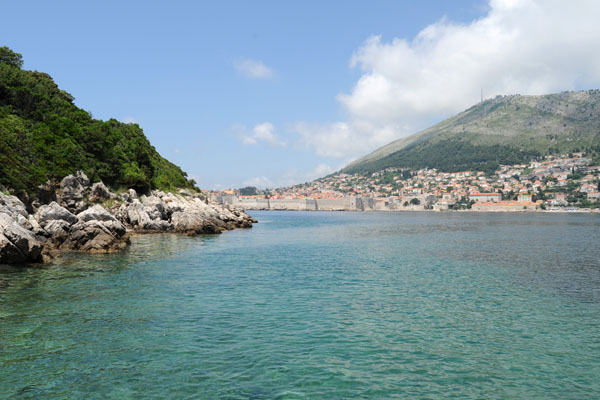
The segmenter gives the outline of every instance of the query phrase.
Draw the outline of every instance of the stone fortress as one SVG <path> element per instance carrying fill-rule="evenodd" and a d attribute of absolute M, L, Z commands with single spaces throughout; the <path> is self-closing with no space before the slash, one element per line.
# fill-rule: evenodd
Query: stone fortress
<path fill-rule="evenodd" d="M 247 210 L 280 210 L 303 211 L 384 211 L 407 210 L 424 210 L 424 205 L 433 201 L 433 196 L 421 196 L 420 205 L 416 205 L 404 206 L 402 202 L 393 198 L 379 199 L 368 197 L 349 196 L 332 199 L 317 199 L 305 198 L 301 199 L 259 198 L 250 197 L 250 198 L 231 195 L 213 194 L 213 200 L 222 205 L 235 207 Z"/>

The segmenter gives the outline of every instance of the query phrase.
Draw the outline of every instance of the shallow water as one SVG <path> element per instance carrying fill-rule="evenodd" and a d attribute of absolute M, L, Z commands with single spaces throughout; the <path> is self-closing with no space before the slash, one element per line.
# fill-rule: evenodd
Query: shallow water
<path fill-rule="evenodd" d="M 569 214 L 390 213 L 254 212 L 260 223 L 250 230 L 238 230 L 215 236 L 148 235 L 135 237 L 129 251 L 117 255 L 69 255 L 47 268 L 19 270 L 0 266 L 0 398 L 24 399 L 235 398 L 330 398 L 548 398 L 575 399 L 600 397 L 600 216 Z"/>

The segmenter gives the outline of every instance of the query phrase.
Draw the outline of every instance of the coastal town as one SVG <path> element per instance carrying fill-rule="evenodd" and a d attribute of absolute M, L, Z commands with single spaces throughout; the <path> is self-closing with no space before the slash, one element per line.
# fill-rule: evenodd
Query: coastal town
<path fill-rule="evenodd" d="M 524 164 L 501 166 L 492 176 L 480 171 L 443 172 L 432 169 L 421 169 L 416 171 L 392 168 L 365 175 L 339 173 L 306 183 L 284 188 L 262 190 L 251 187 L 211 192 L 211 197 L 220 203 L 255 210 L 278 210 L 379 211 L 426 210 L 440 211 L 453 210 L 492 211 L 600 211 L 600 185 L 599 181 L 600 165 L 582 152 L 557 156 L 548 156 L 543 159 Z"/>

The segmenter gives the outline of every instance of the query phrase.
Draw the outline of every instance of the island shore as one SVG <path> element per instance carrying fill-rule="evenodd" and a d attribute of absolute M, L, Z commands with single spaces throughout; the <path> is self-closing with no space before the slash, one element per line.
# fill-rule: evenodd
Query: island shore
<path fill-rule="evenodd" d="M 119 194 L 111 192 L 102 182 L 91 183 L 85 174 L 81 171 L 66 177 L 57 185 L 48 183 L 39 187 L 37 198 L 27 204 L 15 196 L 0 192 L 0 263 L 19 264 L 49 262 L 55 257 L 66 251 L 99 252 L 111 252 L 124 250 L 129 243 L 131 233 L 146 233 L 167 232 L 189 234 L 216 234 L 238 228 L 249 228 L 257 221 L 239 208 L 217 204 L 202 193 L 195 193 L 188 190 L 180 190 L 175 193 L 154 190 L 147 195 L 139 195 L 132 189 Z"/>

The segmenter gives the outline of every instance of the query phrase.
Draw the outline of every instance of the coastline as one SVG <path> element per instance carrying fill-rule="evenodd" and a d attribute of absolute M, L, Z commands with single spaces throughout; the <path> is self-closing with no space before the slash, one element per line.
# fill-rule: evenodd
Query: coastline
<path fill-rule="evenodd" d="M 582 213 L 596 213 L 600 214 L 600 209 L 589 209 L 567 210 L 544 210 L 540 209 L 534 210 L 492 210 L 494 209 L 486 210 L 477 210 L 467 209 L 459 210 L 443 209 L 445 210 L 426 209 L 422 208 L 418 209 L 377 210 L 309 210 L 287 209 L 258 209 L 260 208 L 253 209 L 247 208 L 243 211 L 259 211 L 274 212 L 281 211 L 304 212 L 346 212 L 373 213 L 377 212 L 386 213 L 424 212 L 439 213 L 518 213 L 550 213 L 554 214 L 559 213 L 563 214 Z"/>
<path fill-rule="evenodd" d="M 202 193 L 195 193 L 182 189 L 174 193 L 155 190 L 139 196 L 133 188 L 119 194 L 111 192 L 101 181 L 92 184 L 82 170 L 73 175 L 66 176 L 58 185 L 47 184 L 40 188 L 37 198 L 26 204 L 15 196 L 0 192 L 0 264 L 15 264 L 48 263 L 65 252 L 107 253 L 122 251 L 129 245 L 131 234 L 176 233 L 189 235 L 216 234 L 239 228 L 249 228 L 257 221 L 241 209 L 217 204 Z"/>
<path fill-rule="evenodd" d="M 375 211 L 390 212 L 423 211 L 440 212 L 448 211 L 467 212 L 533 212 L 570 213 L 574 212 L 589 213 L 600 213 L 600 209 L 569 207 L 543 206 L 541 202 L 522 201 L 476 202 L 470 203 L 471 208 L 452 209 L 449 203 L 442 202 L 437 203 L 435 198 L 423 196 L 419 200 L 418 204 L 408 204 L 397 201 L 393 198 L 376 199 L 368 197 L 342 197 L 334 199 L 296 198 L 281 199 L 253 198 L 242 198 L 235 196 L 218 196 L 211 196 L 215 202 L 224 206 L 230 206 L 246 210 L 283 211 L 337 211 L 370 212 Z"/>

